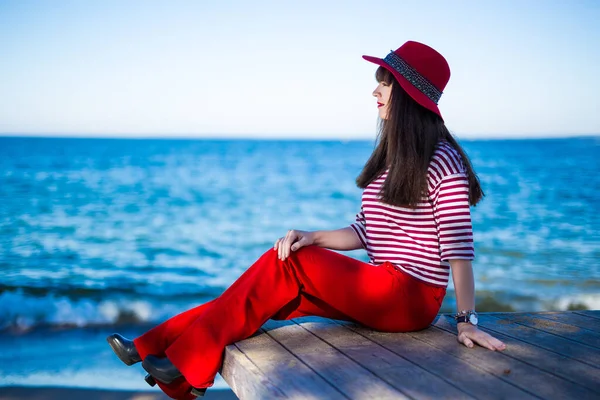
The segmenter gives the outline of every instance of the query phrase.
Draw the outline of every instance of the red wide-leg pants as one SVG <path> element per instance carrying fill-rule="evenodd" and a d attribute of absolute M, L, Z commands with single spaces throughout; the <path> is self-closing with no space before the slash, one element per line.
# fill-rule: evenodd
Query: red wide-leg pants
<path fill-rule="evenodd" d="M 388 262 L 376 266 L 315 245 L 300 248 L 283 261 L 278 259 L 278 252 L 272 248 L 265 253 L 217 298 L 173 317 L 135 339 L 134 343 L 142 359 L 149 355 L 166 356 L 184 376 L 170 385 L 158 384 L 171 398 L 184 399 L 192 386 L 198 388 L 211 387 L 221 366 L 225 346 L 253 335 L 269 318 L 281 320 L 311 315 L 356 322 L 375 330 L 393 332 L 404 332 L 424 329 L 435 319 L 446 292 L 445 288 L 427 284 L 398 269 Z"/>

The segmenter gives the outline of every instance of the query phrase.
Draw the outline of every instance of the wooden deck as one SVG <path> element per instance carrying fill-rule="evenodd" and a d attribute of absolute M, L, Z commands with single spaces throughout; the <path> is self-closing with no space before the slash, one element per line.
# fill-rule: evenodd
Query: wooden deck
<path fill-rule="evenodd" d="M 348 322 L 312 317 L 306 317 L 288 321 L 269 320 L 257 334 L 227 347 L 221 374 L 240 399 L 444 399 L 600 399 L 600 310 L 592 311 L 530 313 L 480 313 L 480 328 L 508 344 L 504 352 L 494 352 L 478 346 L 470 350 L 456 341 L 456 325 L 451 315 L 442 313 L 427 330 L 409 333 L 388 333 L 373 331 Z"/>

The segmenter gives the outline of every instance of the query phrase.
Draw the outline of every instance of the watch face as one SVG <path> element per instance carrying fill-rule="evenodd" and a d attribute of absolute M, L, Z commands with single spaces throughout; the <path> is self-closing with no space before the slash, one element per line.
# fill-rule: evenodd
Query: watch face
<path fill-rule="evenodd" d="M 474 325 L 477 325 L 478 323 L 478 319 L 476 315 L 472 314 L 471 314 L 469 318 L 469 322 Z"/>

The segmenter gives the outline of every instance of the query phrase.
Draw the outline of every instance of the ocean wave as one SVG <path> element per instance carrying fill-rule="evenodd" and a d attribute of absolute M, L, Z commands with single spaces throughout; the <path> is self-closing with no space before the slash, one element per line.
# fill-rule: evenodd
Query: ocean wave
<path fill-rule="evenodd" d="M 70 300 L 88 299 L 95 300 L 105 299 L 107 295 L 113 297 L 129 297 L 142 298 L 146 295 L 158 298 L 162 301 L 172 302 L 175 301 L 187 301 L 192 302 L 200 299 L 217 297 L 223 289 L 220 286 L 194 287 L 192 291 L 172 284 L 165 290 L 155 287 L 150 292 L 147 284 L 139 284 L 136 282 L 118 282 L 120 286 L 116 284 L 109 286 L 100 282 L 91 282 L 98 286 L 90 287 L 75 283 L 67 284 L 60 282 L 51 282 L 43 281 L 43 285 L 30 282 L 20 285 L 0 284 L 0 295 L 9 292 L 19 292 L 32 297 L 42 297 L 51 295 L 66 298 Z"/>
<path fill-rule="evenodd" d="M 162 321 L 176 314 L 203 303 L 209 299 L 202 301 L 166 302 L 160 298 L 151 300 L 135 299 L 124 297 L 115 297 L 110 299 L 100 300 L 85 298 L 75 300 L 64 296 L 58 296 L 54 294 L 46 294 L 42 296 L 33 296 L 18 289 L 17 291 L 6 291 L 0 294 L 0 330 L 27 331 L 41 327 L 73 328 L 125 324 L 136 324 Z"/>
<path fill-rule="evenodd" d="M 50 293 L 42 295 L 32 295 L 21 290 L 0 292 L 0 331 L 6 331 L 22 333 L 38 329 L 65 329 L 112 326 L 119 325 L 135 326 L 159 323 L 177 314 L 209 301 L 210 298 L 167 301 L 163 298 L 151 297 L 144 299 L 138 297 L 118 296 L 102 299 L 83 298 L 75 299 Z M 481 312 L 500 311 L 561 311 L 581 309 L 600 309 L 600 293 L 592 292 L 554 297 L 545 297 L 531 294 L 526 295 L 515 292 L 478 290 L 476 294 L 477 307 Z M 454 289 L 450 288 L 442 306 L 441 312 L 452 312 L 456 309 Z"/>
<path fill-rule="evenodd" d="M 554 302 L 556 310 L 575 310 L 579 309 L 600 310 L 600 293 L 587 293 L 581 294 L 567 295 L 560 297 Z"/>
<path fill-rule="evenodd" d="M 533 291 L 524 292 L 500 290 L 477 290 L 475 294 L 476 309 L 480 312 L 534 312 L 557 311 L 592 310 L 596 310 L 600 309 L 600 292 L 594 291 L 585 293 L 569 294 L 554 296 L 546 291 L 531 292 Z M 456 311 L 456 300 L 455 291 L 453 285 L 449 285 L 447 293 L 440 310 L 441 313 L 452 313 Z"/>

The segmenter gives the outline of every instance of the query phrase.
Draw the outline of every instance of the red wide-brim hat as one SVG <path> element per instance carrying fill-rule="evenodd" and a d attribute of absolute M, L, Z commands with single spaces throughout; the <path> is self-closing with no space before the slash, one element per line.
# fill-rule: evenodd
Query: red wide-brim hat
<path fill-rule="evenodd" d="M 450 77 L 450 70 L 447 61 L 439 52 L 424 44 L 413 41 L 407 41 L 398 49 L 389 53 L 384 59 L 365 55 L 361 56 L 366 60 L 381 66 L 390 71 L 402 87 L 417 103 L 438 115 L 443 120 L 441 113 L 437 105 Z"/>

